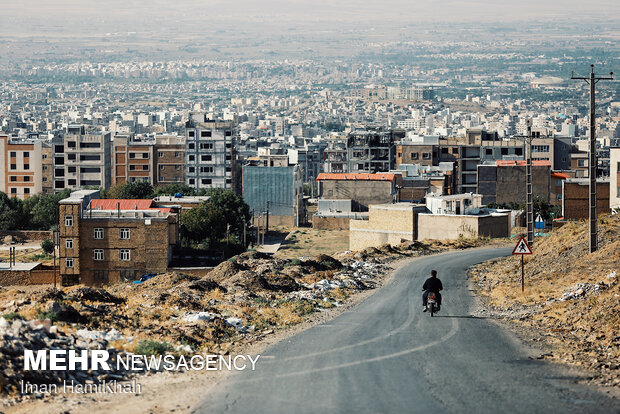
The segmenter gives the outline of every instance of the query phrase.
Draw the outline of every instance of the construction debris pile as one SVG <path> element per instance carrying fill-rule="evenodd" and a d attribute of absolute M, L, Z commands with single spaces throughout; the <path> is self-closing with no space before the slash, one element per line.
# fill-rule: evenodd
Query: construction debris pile
<path fill-rule="evenodd" d="M 546 344 L 550 349 L 547 357 L 585 367 L 593 370 L 594 382 L 616 387 L 620 387 L 620 287 L 617 276 L 620 259 L 620 217 L 616 215 L 599 218 L 599 250 L 589 254 L 588 239 L 588 222 L 569 222 L 548 237 L 537 240 L 533 249 L 534 255 L 525 259 L 525 292 L 521 293 L 521 273 L 520 260 L 511 257 L 494 260 L 471 269 L 470 275 L 479 291 L 486 299 L 488 305 L 485 313 L 513 321 L 523 334 L 533 340 Z"/>

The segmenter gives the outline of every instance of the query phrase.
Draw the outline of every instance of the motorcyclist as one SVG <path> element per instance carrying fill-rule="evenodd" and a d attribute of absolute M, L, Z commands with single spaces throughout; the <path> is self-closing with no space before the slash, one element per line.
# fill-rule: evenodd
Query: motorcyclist
<path fill-rule="evenodd" d="M 441 295 L 439 291 L 443 290 L 442 284 L 439 278 L 437 278 L 437 271 L 432 269 L 430 276 L 424 283 L 423 288 L 424 292 L 423 297 L 423 311 L 427 313 L 427 301 L 428 295 L 431 291 L 435 294 L 437 303 L 437 311 L 441 310 L 440 309 L 441 301 Z"/>

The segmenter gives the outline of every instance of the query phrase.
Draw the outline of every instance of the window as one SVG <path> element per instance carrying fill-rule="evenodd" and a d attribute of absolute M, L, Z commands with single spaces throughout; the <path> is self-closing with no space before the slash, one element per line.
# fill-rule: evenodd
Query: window
<path fill-rule="evenodd" d="M 94 228 L 94 239 L 99 240 L 104 239 L 104 229 L 102 228 Z"/>
<path fill-rule="evenodd" d="M 15 182 L 17 181 L 17 177 L 15 176 L 10 176 L 10 180 L 11 182 Z"/>
<path fill-rule="evenodd" d="M 442 155 L 443 154 L 448 154 L 449 150 L 450 149 L 443 147 L 445 148 L 441 148 Z"/>
<path fill-rule="evenodd" d="M 202 155 L 201 157 L 201 161 L 210 161 L 212 160 L 212 156 L 210 155 Z"/>
<path fill-rule="evenodd" d="M 523 155 L 523 149 L 521 148 L 515 148 L 515 154 L 520 156 Z"/>
<path fill-rule="evenodd" d="M 11 170 L 16 170 L 16 164 L 11 164 L 10 167 Z"/>
<path fill-rule="evenodd" d="M 508 155 L 508 148 L 501 148 L 501 155 Z"/>
<path fill-rule="evenodd" d="M 193 131 L 188 131 L 188 137 L 192 137 L 192 139 L 195 135 L 195 132 Z"/>
<path fill-rule="evenodd" d="M 70 153 L 72 154 L 68 154 L 67 157 L 68 160 L 76 160 L 76 154 L 74 153 Z"/>
<path fill-rule="evenodd" d="M 194 173 L 195 171 L 195 167 L 189 167 L 189 173 Z"/>
<path fill-rule="evenodd" d="M 101 156 L 98 154 L 94 155 L 81 155 L 80 158 L 81 161 L 99 161 L 101 160 Z"/>
<path fill-rule="evenodd" d="M 195 183 L 195 179 L 191 178 L 193 179 L 189 179 L 189 185 L 194 185 Z"/>
<path fill-rule="evenodd" d="M 30 188 L 24 188 L 24 193 L 25 195 L 30 194 Z"/>
<path fill-rule="evenodd" d="M 490 148 L 486 148 L 485 150 L 485 154 L 488 155 L 492 155 L 493 153 L 492 149 Z"/>
<path fill-rule="evenodd" d="M 149 157 L 149 153 L 142 153 L 142 158 L 144 159 L 148 159 Z"/>
<path fill-rule="evenodd" d="M 578 160 L 578 166 L 580 167 L 584 167 L 585 165 L 585 160 Z"/>
<path fill-rule="evenodd" d="M 459 152 L 458 148 L 452 148 L 452 153 L 454 154 L 458 154 Z"/>
<path fill-rule="evenodd" d="M 416 160 L 417 160 L 419 156 L 418 153 L 411 153 L 411 159 Z"/>
<path fill-rule="evenodd" d="M 71 215 L 65 215 L 65 227 L 72 227 L 73 225 L 73 216 Z"/>
<path fill-rule="evenodd" d="M 73 186 L 77 185 L 77 183 L 76 179 L 68 179 L 67 185 L 68 184 L 69 186 Z"/>
<path fill-rule="evenodd" d="M 130 165 L 129 168 L 130 171 L 134 171 L 136 168 L 136 166 L 134 165 Z"/>
<path fill-rule="evenodd" d="M 189 143 L 188 146 L 189 149 L 191 150 L 195 149 L 195 144 L 193 143 Z"/>
<path fill-rule="evenodd" d="M 17 189 L 15 188 L 11 188 L 10 190 L 11 194 L 17 194 Z"/>
<path fill-rule="evenodd" d="M 142 165 L 142 170 L 144 171 L 148 171 L 149 169 L 149 165 L 145 164 L 146 165 Z"/>
<path fill-rule="evenodd" d="M 212 179 L 201 179 L 201 183 L 205 185 L 209 185 L 212 184 Z"/>
<path fill-rule="evenodd" d="M 136 280 L 136 271 L 132 269 L 128 270 L 121 270 L 120 275 L 122 281 L 131 281 Z"/>
<path fill-rule="evenodd" d="M 68 141 L 67 144 L 68 148 L 76 148 L 76 142 L 74 141 Z"/>
<path fill-rule="evenodd" d="M 24 158 L 28 158 L 29 156 L 29 152 L 24 152 L 23 155 Z"/>
<path fill-rule="evenodd" d="M 200 149 L 206 149 L 210 150 L 213 149 L 213 143 L 201 143 L 200 145 Z"/>
<path fill-rule="evenodd" d="M 96 270 L 94 271 L 93 272 L 94 282 L 97 284 L 106 284 L 109 282 L 108 277 L 108 271 L 104 270 Z"/>
<path fill-rule="evenodd" d="M 65 241 L 65 245 L 66 249 L 73 249 L 73 239 L 66 239 Z"/>
<path fill-rule="evenodd" d="M 24 170 L 29 170 L 30 168 L 30 164 L 24 164 Z"/>
<path fill-rule="evenodd" d="M 180 156 L 180 152 L 175 152 L 174 155 L 175 158 L 178 158 Z"/>
<path fill-rule="evenodd" d="M 429 153 L 423 153 L 423 159 L 426 159 L 427 160 L 431 158 L 431 154 Z"/>
<path fill-rule="evenodd" d="M 30 182 L 30 176 L 24 176 L 23 179 L 24 182 Z"/>
<path fill-rule="evenodd" d="M 100 148 L 100 143 L 96 142 L 81 142 L 80 144 L 80 148 Z"/>
<path fill-rule="evenodd" d="M 201 131 L 201 137 L 211 137 L 212 135 L 211 131 Z"/>
<path fill-rule="evenodd" d="M 203 173 L 212 173 L 213 171 L 213 167 L 200 167 L 200 172 Z"/>
<path fill-rule="evenodd" d="M 195 156 L 193 155 L 189 155 L 188 159 L 190 162 L 194 162 L 195 160 Z"/>
<path fill-rule="evenodd" d="M 128 249 L 120 249 L 120 260 L 123 261 L 129 261 L 130 259 L 130 250 Z"/>
<path fill-rule="evenodd" d="M 130 239 L 130 229 L 128 228 L 121 228 L 120 231 L 120 239 L 126 240 Z"/>
<path fill-rule="evenodd" d="M 99 173 L 101 172 L 101 168 L 99 167 L 81 167 L 80 169 L 81 173 Z"/>
<path fill-rule="evenodd" d="M 93 259 L 96 261 L 103 261 L 104 259 L 104 250 L 102 249 L 94 249 L 94 255 Z"/>
<path fill-rule="evenodd" d="M 12 151 L 11 153 L 10 151 L 10 157 L 15 158 L 16 158 L 17 155 L 16 152 Z"/>
<path fill-rule="evenodd" d="M 164 153 L 162 152 L 158 152 L 158 156 L 159 158 L 163 158 L 164 157 Z"/>
<path fill-rule="evenodd" d="M 68 268 L 73 268 L 74 266 L 74 259 L 72 258 L 66 258 L 65 262 L 65 266 Z"/>

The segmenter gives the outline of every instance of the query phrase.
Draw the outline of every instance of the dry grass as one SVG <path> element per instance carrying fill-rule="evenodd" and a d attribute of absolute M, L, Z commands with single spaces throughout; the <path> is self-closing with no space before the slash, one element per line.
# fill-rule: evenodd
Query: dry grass
<path fill-rule="evenodd" d="M 599 250 L 589 254 L 589 231 L 587 222 L 572 222 L 553 232 L 550 237 L 537 240 L 533 248 L 534 254 L 525 261 L 525 292 L 521 292 L 521 262 L 519 257 L 508 257 L 477 266 L 471 272 L 472 279 L 481 287 L 481 292 L 492 306 L 503 311 L 519 310 L 513 317 L 527 329 L 540 328 L 551 345 L 555 346 L 557 358 L 596 368 L 608 366 L 618 367 L 620 352 L 618 344 L 620 335 L 620 282 L 606 277 L 613 271 L 620 275 L 620 216 L 606 216 L 599 219 Z M 587 293 L 583 298 L 561 301 L 562 295 L 573 289 L 579 283 L 597 284 L 603 288 L 597 292 Z M 612 369 L 616 374 L 606 377 L 609 383 L 620 385 L 618 369 Z"/>
<path fill-rule="evenodd" d="M 349 247 L 349 230 L 317 230 L 310 228 L 297 228 L 291 230 L 290 234 L 282 245 L 280 249 L 275 255 L 275 257 L 286 259 L 293 259 L 302 256 L 309 257 L 321 254 L 333 255 L 338 252 L 346 251 Z"/>

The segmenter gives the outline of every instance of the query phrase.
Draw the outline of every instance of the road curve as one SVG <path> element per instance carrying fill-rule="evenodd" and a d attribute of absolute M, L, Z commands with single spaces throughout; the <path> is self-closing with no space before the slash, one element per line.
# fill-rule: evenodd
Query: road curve
<path fill-rule="evenodd" d="M 466 269 L 474 264 L 511 253 L 509 248 L 459 251 L 421 258 L 398 269 L 389 283 L 355 307 L 330 321 L 314 327 L 270 347 L 263 353 L 255 372 L 247 371 L 235 373 L 216 386 L 193 411 L 197 413 L 435 413 L 620 413 L 619 402 L 591 388 L 576 384 L 576 373 L 558 365 L 531 359 L 522 345 L 497 324 L 487 319 L 470 316 L 473 300 L 465 275 Z M 421 310 L 421 286 L 431 269 L 437 269 L 444 286 L 442 312 L 434 319 Z"/>

